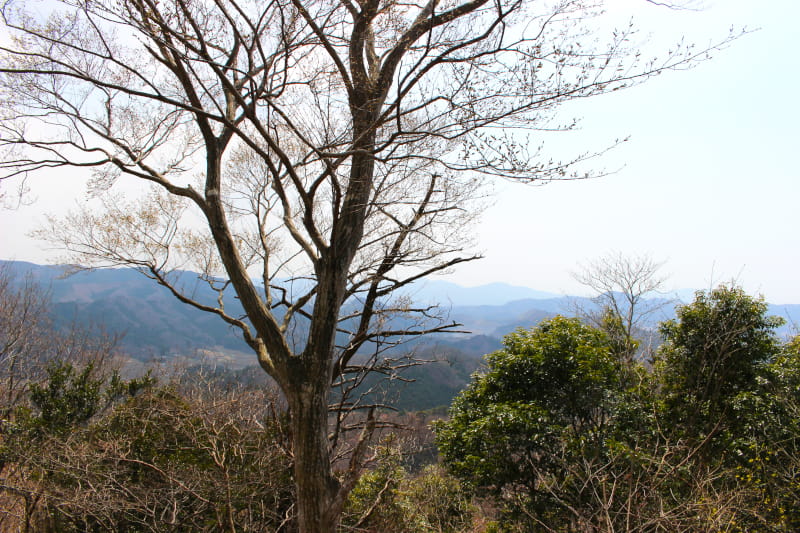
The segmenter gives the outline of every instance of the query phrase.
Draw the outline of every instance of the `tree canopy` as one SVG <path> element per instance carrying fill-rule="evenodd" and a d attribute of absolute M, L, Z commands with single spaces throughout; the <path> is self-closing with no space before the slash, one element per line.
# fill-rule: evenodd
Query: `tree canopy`
<path fill-rule="evenodd" d="M 750 297 L 741 288 L 723 285 L 711 291 L 697 293 L 693 303 L 678 307 L 676 319 L 662 323 L 660 330 L 665 341 L 657 355 L 657 372 L 664 402 L 675 429 L 682 428 L 694 435 L 706 435 L 710 432 L 723 430 L 737 423 L 731 404 L 737 396 L 759 388 L 758 378 L 766 365 L 774 360 L 782 349 L 773 330 L 784 322 L 781 318 L 766 316 L 767 306 L 763 299 Z"/>
<path fill-rule="evenodd" d="M 796 468 L 800 465 L 798 391 L 798 339 L 782 344 L 773 331 L 782 321 L 768 315 L 763 299 L 749 296 L 737 287 L 723 285 L 713 290 L 697 293 L 694 302 L 678 307 L 676 318 L 660 325 L 664 343 L 658 348 L 653 369 L 631 359 L 607 333 L 563 316 L 506 337 L 504 350 L 486 356 L 486 371 L 473 376 L 472 384 L 453 401 L 449 420 L 437 424 L 436 432 L 442 460 L 450 472 L 468 484 L 477 494 L 489 496 L 503 510 L 502 523 L 512 531 L 681 531 L 709 530 L 756 531 L 795 531 L 798 525 Z"/>
<path fill-rule="evenodd" d="M 565 465 L 576 457 L 600 454 L 607 434 L 609 417 L 620 394 L 620 364 L 606 335 L 601 331 L 583 324 L 577 319 L 557 317 L 528 331 L 520 330 L 506 337 L 503 350 L 488 355 L 486 372 L 475 376 L 473 382 L 453 402 L 449 420 L 437 425 L 437 440 L 442 458 L 452 472 L 475 486 L 512 500 L 520 498 L 526 501 L 520 507 L 542 516 L 549 514 L 560 506 L 555 486 L 569 478 Z"/>

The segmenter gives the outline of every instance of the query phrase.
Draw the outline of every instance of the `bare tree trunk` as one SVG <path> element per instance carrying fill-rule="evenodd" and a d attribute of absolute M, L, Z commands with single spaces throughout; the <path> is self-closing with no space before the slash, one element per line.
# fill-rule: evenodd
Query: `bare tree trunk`
<path fill-rule="evenodd" d="M 309 341 L 302 354 L 288 358 L 286 373 L 290 382 L 283 388 L 290 408 L 290 423 L 293 452 L 298 524 L 300 533 L 334 533 L 337 527 L 342 508 L 339 480 L 333 475 L 328 434 L 328 398 L 330 389 L 332 361 L 330 355 L 334 341 L 338 314 L 344 290 L 345 280 L 342 273 L 347 271 L 351 257 L 347 257 L 340 271 L 333 267 L 321 268 L 318 277 L 319 294 L 314 304 L 314 315 L 309 336 Z"/>
<path fill-rule="evenodd" d="M 328 448 L 327 423 L 327 390 L 322 393 L 307 385 L 289 397 L 291 415 L 290 425 L 292 434 L 298 524 L 300 533 L 334 533 L 338 524 L 339 514 L 336 503 L 339 487 L 339 483 L 332 473 Z"/>

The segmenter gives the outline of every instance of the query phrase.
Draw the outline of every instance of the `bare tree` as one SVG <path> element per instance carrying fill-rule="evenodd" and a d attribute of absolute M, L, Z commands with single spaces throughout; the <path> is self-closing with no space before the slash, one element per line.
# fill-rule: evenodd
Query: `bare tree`
<path fill-rule="evenodd" d="M 66 361 L 81 366 L 92 364 L 100 374 L 109 375 L 117 368 L 118 363 L 115 359 L 118 337 L 106 334 L 101 328 L 73 323 L 58 325 L 54 324 L 50 314 L 52 303 L 49 289 L 41 284 L 30 274 L 22 276 L 17 273 L 11 263 L 2 263 L 0 267 L 0 356 L 0 438 L 4 432 L 6 424 L 12 423 L 14 409 L 25 404 L 30 385 L 44 379 L 46 368 L 52 361 Z"/>
<path fill-rule="evenodd" d="M 174 0 L 63 0 L 47 4 L 48 13 L 26 9 L 23 1 L 4 4 L 3 15 L 10 37 L 2 47 L 0 88 L 4 104 L 0 126 L 4 178 L 62 167 L 91 170 L 105 210 L 82 212 L 52 223 L 48 237 L 74 254 L 73 261 L 88 266 L 133 265 L 188 304 L 213 314 L 239 330 L 263 369 L 278 382 L 290 409 L 299 529 L 304 532 L 332 532 L 359 471 L 359 461 L 373 428 L 368 415 L 347 467 L 337 475 L 332 468 L 328 397 L 331 386 L 364 369 L 356 354 L 376 354 L 399 339 L 452 328 L 433 310 L 390 295 L 413 281 L 475 258 L 464 252 L 466 226 L 487 175 L 529 182 L 585 176 L 570 169 L 596 154 L 584 153 L 565 161 L 547 159 L 534 133 L 571 128 L 552 115 L 560 103 L 632 86 L 664 70 L 686 68 L 706 58 L 711 50 L 679 46 L 662 57 L 646 61 L 630 47 L 632 27 L 613 32 L 605 44 L 594 44 L 585 23 L 598 12 L 594 3 L 579 0 L 545 3 L 516 0 L 452 0 L 408 3 L 389 0 Z M 216 303 L 196 300 L 192 287 L 179 283 L 173 269 L 191 266 L 220 296 Z M 126 202 L 110 188 L 121 178 L 152 184 L 152 193 Z M 224 306 L 225 291 L 234 292 L 245 312 L 242 317 Z"/>
<path fill-rule="evenodd" d="M 593 291 L 596 295 L 593 299 L 596 308 L 578 308 L 579 314 L 593 322 L 597 326 L 610 333 L 619 346 L 619 351 L 624 357 L 631 358 L 635 356 L 638 348 L 637 338 L 644 332 L 643 326 L 657 313 L 670 304 L 671 300 L 657 297 L 667 278 L 659 273 L 664 265 L 664 261 L 657 261 L 647 254 L 635 256 L 616 252 L 611 252 L 593 261 L 572 274 L 577 281 Z"/>
<path fill-rule="evenodd" d="M 48 314 L 50 302 L 49 295 L 46 290 L 38 285 L 30 276 L 20 279 L 12 272 L 10 263 L 0 264 L 0 345 L 0 402 L 0 425 L 6 420 L 12 408 L 19 403 L 29 382 L 37 377 L 41 370 L 41 356 L 48 344 L 46 340 L 47 334 L 42 332 L 49 330 L 49 319 Z"/>
<path fill-rule="evenodd" d="M 291 531 L 292 492 L 289 459 L 283 446 L 281 414 L 274 408 L 276 399 L 267 391 L 254 391 L 238 387 L 195 390 L 172 383 L 165 387 L 157 387 L 125 400 L 112 411 L 101 414 L 89 429 L 77 426 L 64 433 L 20 431 L 3 444 L 12 448 L 4 454 L 14 459 L 0 475 L 0 531 L 165 531 L 232 532 Z M 198 381 L 192 387 L 198 389 L 205 384 Z"/>

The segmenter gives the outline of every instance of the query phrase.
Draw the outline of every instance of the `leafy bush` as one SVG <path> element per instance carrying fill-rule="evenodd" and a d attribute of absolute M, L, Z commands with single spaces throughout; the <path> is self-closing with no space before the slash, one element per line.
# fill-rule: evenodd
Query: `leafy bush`
<path fill-rule="evenodd" d="M 503 531 L 800 531 L 800 391 L 800 339 L 782 346 L 772 331 L 781 321 L 766 315 L 767 304 L 734 287 L 723 286 L 707 293 L 698 293 L 695 301 L 678 309 L 677 318 L 660 326 L 665 341 L 657 353 L 653 373 L 629 358 L 606 334 L 570 319 L 557 318 L 529 331 L 519 331 L 506 338 L 505 349 L 487 356 L 487 372 L 477 375 L 451 407 L 451 420 L 438 424 L 436 436 L 447 470 L 499 504 L 502 519 L 495 527 Z"/>

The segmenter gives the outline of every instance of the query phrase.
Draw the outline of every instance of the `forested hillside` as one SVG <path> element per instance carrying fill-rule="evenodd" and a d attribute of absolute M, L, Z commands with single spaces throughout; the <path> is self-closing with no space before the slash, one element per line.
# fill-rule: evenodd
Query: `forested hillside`
<path fill-rule="evenodd" d="M 12 272 L 18 282 L 29 278 L 47 289 L 52 300 L 51 317 L 55 325 L 63 330 L 77 323 L 102 329 L 107 334 L 119 336 L 118 345 L 125 355 L 144 363 L 180 361 L 182 365 L 213 367 L 216 372 L 256 365 L 243 340 L 228 326 L 213 316 L 180 303 L 167 290 L 131 269 L 98 269 L 65 276 L 66 266 L 45 266 L 22 262 L 0 261 L 0 265 Z M 439 303 L 453 321 L 460 323 L 469 334 L 443 334 L 422 339 L 410 339 L 391 353 L 412 353 L 431 364 L 407 369 L 403 374 L 407 381 L 393 383 L 390 393 L 396 407 L 402 410 L 421 410 L 445 407 L 468 382 L 470 375 L 480 367 L 482 355 L 501 349 L 503 337 L 519 328 L 528 328 L 557 315 L 571 316 L 580 310 L 594 309 L 598 305 L 590 299 L 567 296 L 555 297 L 551 294 L 500 284 L 471 288 L 466 288 L 443 282 L 432 282 L 407 289 L 408 294 L 427 303 Z M 768 314 L 784 317 L 784 323 L 774 330 L 779 337 L 787 338 L 796 330 L 794 320 L 800 316 L 800 305 L 769 305 Z M 215 296 L 204 283 L 199 283 L 195 273 L 180 272 L 181 284 L 192 288 L 199 301 L 212 302 Z M 659 321 L 673 318 L 676 301 L 664 300 L 667 304 L 644 325 L 655 332 Z M 239 304 L 234 298 L 225 305 L 234 312 Z M 482 299 L 493 301 L 493 305 L 475 305 Z M 538 296 L 518 300 L 514 296 Z M 650 299 L 658 305 L 661 300 Z"/>

